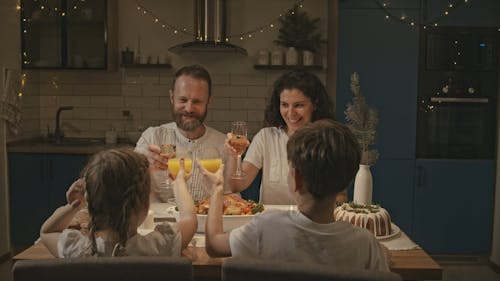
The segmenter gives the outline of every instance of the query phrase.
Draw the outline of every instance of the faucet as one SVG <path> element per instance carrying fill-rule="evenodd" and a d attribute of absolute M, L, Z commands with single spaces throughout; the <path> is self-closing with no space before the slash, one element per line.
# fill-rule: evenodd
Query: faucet
<path fill-rule="evenodd" d="M 56 116 L 56 124 L 54 134 L 55 143 L 60 144 L 64 136 L 64 135 L 60 128 L 60 117 L 61 111 L 66 110 L 71 110 L 75 108 L 72 106 L 63 106 L 58 108 Z"/>

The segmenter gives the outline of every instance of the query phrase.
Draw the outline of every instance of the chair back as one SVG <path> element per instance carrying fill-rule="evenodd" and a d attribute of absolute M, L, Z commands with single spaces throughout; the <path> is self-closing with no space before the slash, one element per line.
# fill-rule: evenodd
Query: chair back
<path fill-rule="evenodd" d="M 97 280 L 112 281 L 157 281 L 161 280 L 189 281 L 193 281 L 192 267 L 191 262 L 185 258 L 177 257 L 142 257 L 100 257 L 78 258 L 69 258 L 38 260 L 20 260 L 14 263 L 13 270 L 13 281 L 93 281 Z"/>
<path fill-rule="evenodd" d="M 373 270 L 364 270 L 348 268 L 337 268 L 330 265 L 312 264 L 292 262 L 242 259 L 234 258 L 224 259 L 222 267 L 222 281 L 253 281 L 257 280 L 270 281 L 356 281 L 402 281 L 401 277 L 396 273 Z"/>

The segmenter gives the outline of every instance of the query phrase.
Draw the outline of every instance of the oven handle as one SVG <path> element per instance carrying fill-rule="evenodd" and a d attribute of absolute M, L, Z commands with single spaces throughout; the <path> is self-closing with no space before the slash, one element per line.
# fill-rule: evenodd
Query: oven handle
<path fill-rule="evenodd" d="M 431 97 L 430 100 L 431 102 L 435 102 L 458 103 L 488 103 L 490 99 L 486 98 L 459 98 L 439 97 Z"/>

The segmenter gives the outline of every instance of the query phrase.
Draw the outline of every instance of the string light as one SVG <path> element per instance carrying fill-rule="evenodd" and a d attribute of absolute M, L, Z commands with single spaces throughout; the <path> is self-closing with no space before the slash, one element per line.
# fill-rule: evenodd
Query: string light
<path fill-rule="evenodd" d="M 436 27 L 437 27 L 439 22 L 450 15 L 450 13 L 459 7 L 463 4 L 468 4 L 469 0 L 456 0 L 448 4 L 446 8 L 440 15 L 433 19 L 425 21 L 427 23 L 419 22 L 414 19 L 409 18 L 409 17 L 403 14 L 399 16 L 395 15 L 392 11 L 390 11 L 386 2 L 382 2 L 379 0 L 373 0 L 378 7 L 384 12 L 386 20 L 392 19 L 396 21 L 404 24 L 408 24 L 409 26 L 413 27 L 417 25 L 421 25 L 425 29 L 427 28 L 426 25 L 430 25 Z M 500 27 L 499 30 L 500 32 Z"/>
<path fill-rule="evenodd" d="M 187 28 L 182 28 L 174 25 L 168 22 L 155 14 L 155 12 L 149 9 L 142 4 L 140 0 L 136 0 L 136 10 L 141 11 L 143 15 L 147 15 L 151 17 L 154 23 L 160 23 L 162 28 L 169 28 L 175 36 L 181 34 L 187 36 L 193 36 L 194 32 L 190 32 Z M 265 32 L 265 30 L 274 28 L 276 23 L 285 15 L 290 14 L 294 14 L 293 7 L 287 9 L 285 13 L 280 13 L 279 16 L 267 22 L 262 25 L 251 30 L 246 31 L 235 34 L 228 35 L 222 40 L 228 42 L 233 38 L 238 38 L 243 41 L 246 38 L 253 38 L 256 34 Z M 306 0 L 299 0 L 294 2 L 299 8 L 303 8 L 302 2 Z M 201 40 L 200 38 L 196 37 L 197 40 Z"/>

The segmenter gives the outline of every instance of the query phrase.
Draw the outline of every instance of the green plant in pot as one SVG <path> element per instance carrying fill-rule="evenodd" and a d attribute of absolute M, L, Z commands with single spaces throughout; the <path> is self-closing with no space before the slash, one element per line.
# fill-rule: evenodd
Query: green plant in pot
<path fill-rule="evenodd" d="M 279 30 L 278 38 L 274 42 L 278 45 L 287 48 L 294 48 L 300 51 L 304 51 L 310 55 L 319 51 L 321 40 L 321 35 L 318 30 L 320 18 L 310 19 L 306 12 L 302 12 L 300 8 L 296 3 L 293 8 L 284 16 L 279 19 L 281 26 Z M 304 61 L 304 64 L 310 64 Z"/>

